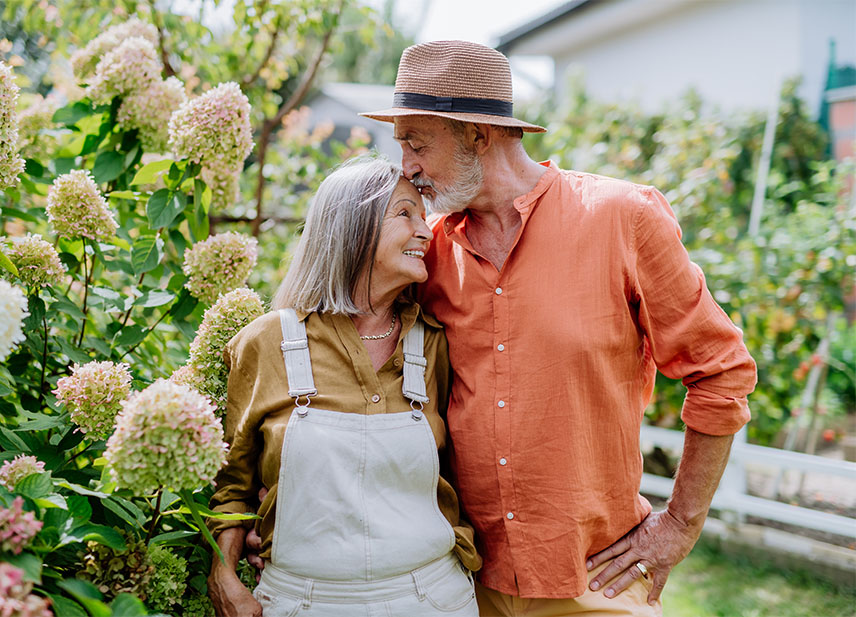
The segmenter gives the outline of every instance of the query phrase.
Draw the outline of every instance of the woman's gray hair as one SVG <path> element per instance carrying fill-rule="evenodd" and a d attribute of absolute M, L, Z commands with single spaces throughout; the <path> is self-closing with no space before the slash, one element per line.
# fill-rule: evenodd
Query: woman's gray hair
<path fill-rule="evenodd" d="M 333 171 L 320 185 L 307 212 L 303 233 L 296 248 L 291 265 L 272 302 L 273 309 L 289 307 L 297 310 L 327 312 L 352 315 L 362 313 L 355 303 L 356 284 L 362 272 L 367 271 L 369 286 L 383 218 L 391 197 L 401 177 L 401 169 L 377 152 L 351 158 Z"/>

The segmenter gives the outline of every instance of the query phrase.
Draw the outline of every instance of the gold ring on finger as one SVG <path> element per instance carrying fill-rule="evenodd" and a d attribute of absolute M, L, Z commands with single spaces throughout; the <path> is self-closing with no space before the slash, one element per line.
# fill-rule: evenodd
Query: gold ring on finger
<path fill-rule="evenodd" d="M 649 573 L 648 569 L 645 565 L 640 562 L 636 562 L 635 567 L 639 570 L 643 577 L 647 578 Z"/>

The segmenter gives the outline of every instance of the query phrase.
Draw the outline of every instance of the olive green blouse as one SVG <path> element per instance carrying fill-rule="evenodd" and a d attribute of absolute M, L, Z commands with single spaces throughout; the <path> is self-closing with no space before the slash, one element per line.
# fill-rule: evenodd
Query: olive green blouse
<path fill-rule="evenodd" d="M 441 471 L 437 492 L 438 507 L 454 529 L 456 537 L 455 552 L 467 568 L 478 571 L 482 562 L 475 548 L 472 526 L 461 519 L 457 494 L 443 475 L 447 434 L 444 420 L 451 384 L 447 341 L 441 325 L 413 304 L 400 309 L 401 330 L 395 352 L 376 373 L 351 317 L 326 313 L 299 314 L 306 326 L 314 380 L 319 394 L 312 398 L 311 407 L 347 413 L 375 414 L 401 412 L 410 409 L 409 401 L 402 394 L 403 338 L 419 317 L 426 323 L 424 345 L 426 390 L 430 400 L 422 410 L 430 424 L 440 453 Z M 272 312 L 257 319 L 240 331 L 226 346 L 223 357 L 230 368 L 225 433 L 230 449 L 227 461 L 215 480 L 217 490 L 211 501 L 212 510 L 229 513 L 257 512 L 261 518 L 254 521 L 262 542 L 262 557 L 269 558 L 272 544 L 279 470 L 284 433 L 294 407 L 294 401 L 288 394 L 288 383 L 280 345 L 282 337 L 278 313 Z M 223 529 L 253 522 L 209 519 L 209 527 L 215 536 Z M 270 491 L 258 506 L 258 492 L 263 486 Z"/>

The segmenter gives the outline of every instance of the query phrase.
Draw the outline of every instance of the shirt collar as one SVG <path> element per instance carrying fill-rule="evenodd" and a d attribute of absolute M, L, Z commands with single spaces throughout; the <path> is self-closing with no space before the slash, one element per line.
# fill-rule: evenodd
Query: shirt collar
<path fill-rule="evenodd" d="M 516 197 L 513 202 L 514 207 L 522 214 L 525 219 L 537 203 L 540 198 L 548 189 L 559 175 L 559 169 L 553 161 L 548 160 L 538 163 L 547 169 L 539 179 L 535 186 L 526 194 Z M 446 236 L 451 236 L 457 234 L 463 234 L 466 226 L 467 210 L 447 215 L 443 221 L 443 230 Z"/>

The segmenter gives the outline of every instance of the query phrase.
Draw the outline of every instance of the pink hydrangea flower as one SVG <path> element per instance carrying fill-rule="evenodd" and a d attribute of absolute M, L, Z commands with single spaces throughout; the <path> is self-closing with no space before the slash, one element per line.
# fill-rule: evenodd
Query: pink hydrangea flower
<path fill-rule="evenodd" d="M 149 152 L 164 152 L 167 148 L 167 128 L 171 115 L 187 100 L 183 83 L 174 76 L 164 80 L 156 80 L 127 95 L 123 100 L 117 115 L 118 124 L 125 130 L 138 129 L 138 133 L 144 149 Z"/>
<path fill-rule="evenodd" d="M 0 60 L 0 190 L 18 185 L 18 177 L 24 170 L 24 160 L 18 155 L 19 140 L 16 107 L 19 92 L 19 88 L 15 83 L 11 68 Z"/>
<path fill-rule="evenodd" d="M 85 170 L 73 170 L 56 178 L 48 192 L 47 201 L 47 211 L 48 219 L 57 235 L 74 238 L 83 237 L 99 241 L 106 241 L 113 237 L 117 228 L 117 224 L 105 200 L 89 172 Z"/>
<path fill-rule="evenodd" d="M 87 90 L 87 94 L 96 102 L 109 102 L 114 96 L 124 96 L 148 87 L 152 83 L 161 79 L 161 65 L 155 48 L 150 41 L 142 37 L 132 37 L 123 41 L 116 47 L 105 54 L 96 67 L 94 76 Z"/>
<path fill-rule="evenodd" d="M 185 103 L 172 116 L 169 123 L 169 146 L 178 157 L 186 158 L 210 168 L 239 171 L 253 146 L 249 101 L 235 82 L 226 82 L 196 98 Z"/>
<path fill-rule="evenodd" d="M 129 365 L 124 363 L 117 364 L 107 361 L 100 362 L 94 361 L 84 365 L 74 364 L 72 374 L 58 380 L 57 387 L 53 392 L 59 401 L 68 408 L 71 418 L 91 440 L 106 439 L 112 431 L 115 419 L 130 391 L 131 376 L 129 372 Z"/>
<path fill-rule="evenodd" d="M 49 608 L 51 601 L 31 593 L 34 584 L 23 579 L 23 571 L 6 562 L 0 562 L 0 617 L 54 617 Z"/>
<path fill-rule="evenodd" d="M 23 332 L 23 321 L 29 314 L 27 309 L 28 303 L 25 295 L 19 288 L 10 284 L 4 280 L 0 279 L 0 362 L 5 361 L 17 343 L 24 341 L 26 337 Z"/>
<path fill-rule="evenodd" d="M 221 296 L 214 305 L 205 312 L 202 322 L 190 347 L 190 357 L 188 363 L 193 373 L 197 389 L 217 403 L 220 413 L 225 413 L 228 370 L 222 357 L 223 350 L 227 342 L 244 327 L 258 317 L 264 314 L 265 310 L 260 298 L 254 291 L 246 288 L 240 288 Z"/>
<path fill-rule="evenodd" d="M 41 239 L 40 235 L 27 234 L 27 236 L 11 238 L 11 245 L 5 248 L 4 252 L 17 268 L 19 279 L 30 288 L 38 288 L 46 285 L 53 286 L 62 282 L 66 269 L 60 260 L 56 249 L 49 243 Z"/>
<path fill-rule="evenodd" d="M 193 296 L 208 304 L 213 304 L 220 295 L 244 285 L 257 261 L 257 240 L 247 235 L 235 232 L 228 232 L 212 236 L 204 241 L 196 243 L 193 247 L 185 252 L 183 268 L 184 274 L 188 277 L 185 286 Z"/>
<path fill-rule="evenodd" d="M 11 508 L 0 507 L 0 551 L 10 552 L 16 555 L 22 552 L 41 529 L 43 525 L 42 521 L 36 520 L 34 512 L 23 512 L 23 497 L 15 497 Z"/>
<path fill-rule="evenodd" d="M 87 44 L 85 48 L 75 51 L 71 57 L 72 68 L 75 76 L 79 81 L 84 81 L 91 76 L 99 62 L 104 55 L 118 46 L 125 40 L 132 37 L 141 37 L 156 45 L 158 38 L 157 30 L 153 25 L 143 22 L 136 18 L 132 18 L 127 21 L 109 28 Z"/>
<path fill-rule="evenodd" d="M 10 460 L 5 461 L 0 470 L 0 484 L 9 490 L 13 491 L 18 481 L 31 474 L 40 473 L 44 471 L 44 463 L 40 461 L 34 456 L 21 454 Z"/>
<path fill-rule="evenodd" d="M 110 465 L 113 477 L 119 486 L 130 488 L 137 494 L 148 494 L 163 486 L 174 490 L 193 489 L 212 480 L 225 460 L 227 447 L 223 440 L 222 422 L 214 414 L 216 407 L 204 396 L 187 386 L 160 379 L 142 391 L 135 393 L 125 402 L 116 422 L 116 430 L 107 442 L 105 457 Z"/>

